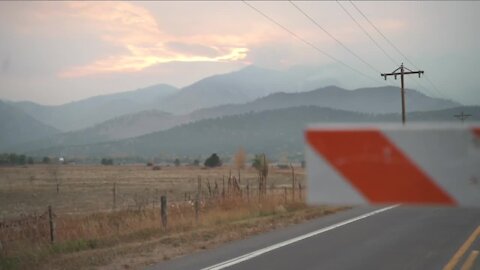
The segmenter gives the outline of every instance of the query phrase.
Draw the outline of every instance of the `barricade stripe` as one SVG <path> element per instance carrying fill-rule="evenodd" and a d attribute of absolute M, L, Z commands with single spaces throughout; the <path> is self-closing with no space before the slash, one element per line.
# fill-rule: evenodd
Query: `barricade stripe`
<path fill-rule="evenodd" d="M 400 202 L 456 205 L 456 201 L 445 192 L 425 173 L 415 164 L 379 130 L 367 129 L 363 130 L 307 130 L 306 139 L 316 153 L 323 156 L 338 172 L 372 203 L 395 203 Z"/>
<path fill-rule="evenodd" d="M 474 134 L 478 137 L 480 138 L 480 128 L 474 128 L 472 129 Z"/>

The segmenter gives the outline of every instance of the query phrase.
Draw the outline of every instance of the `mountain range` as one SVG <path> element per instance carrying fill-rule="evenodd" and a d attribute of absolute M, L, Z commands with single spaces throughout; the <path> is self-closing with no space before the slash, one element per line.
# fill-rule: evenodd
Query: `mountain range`
<path fill-rule="evenodd" d="M 157 131 L 162 131 L 183 124 L 194 122 L 199 120 L 246 113 L 302 106 L 311 106 L 326 107 L 364 113 L 393 113 L 399 111 L 398 97 L 399 89 L 394 87 L 364 88 L 351 91 L 334 86 L 330 86 L 311 91 L 295 93 L 275 93 L 244 104 L 227 104 L 211 108 L 201 109 L 185 115 L 174 115 L 156 110 L 143 111 L 131 114 L 120 116 L 81 130 L 57 134 L 41 140 L 34 141 L 15 150 L 28 150 L 52 146 L 90 144 L 134 137 Z M 433 110 L 453 107 L 461 105 L 450 101 L 428 97 L 414 90 L 406 90 L 406 97 L 409 103 L 409 111 Z"/>
<path fill-rule="evenodd" d="M 178 89 L 172 86 L 164 84 L 159 84 L 153 86 L 126 92 L 93 97 L 82 100 L 61 105 L 53 106 L 40 105 L 32 102 L 12 102 L 11 104 L 40 121 L 46 124 L 54 127 L 64 132 L 83 129 L 91 126 L 119 116 L 157 108 L 162 99 L 178 91 Z"/>
<path fill-rule="evenodd" d="M 228 73 L 211 76 L 180 89 L 165 84 L 161 84 L 126 92 L 93 97 L 61 105 L 51 106 L 42 105 L 31 102 L 12 102 L 12 104 L 38 120 L 46 124 L 65 132 L 83 129 L 113 118 L 128 114 L 149 110 L 157 110 L 177 114 L 187 114 L 199 109 L 229 104 L 239 104 L 249 102 L 273 93 L 281 92 L 292 93 L 312 90 L 332 84 L 342 85 L 331 77 L 332 68 L 303 67 L 299 66 L 282 71 L 262 68 L 254 66 L 249 66 L 240 70 Z"/>
<path fill-rule="evenodd" d="M 274 112 L 282 109 L 311 106 L 349 112 L 370 119 L 370 114 L 395 114 L 400 112 L 400 89 L 392 86 L 362 88 L 354 90 L 348 90 L 335 86 L 317 87 L 333 81 L 326 75 L 319 75 L 317 69 L 297 67 L 284 71 L 270 70 L 253 66 L 249 66 L 239 71 L 208 77 L 182 89 L 162 84 L 127 92 L 94 97 L 58 106 L 45 106 L 29 102 L 4 102 L 3 107 L 8 106 L 11 116 L 1 118 L 0 126 L 16 125 L 16 129 L 0 134 L 5 137 L 0 143 L 0 150 L 35 152 L 41 149 L 60 149 L 77 146 L 91 145 L 132 138 L 156 132 L 166 131 L 179 126 L 188 126 L 202 120 L 230 116 L 249 115 L 266 111 Z M 437 111 L 462 106 L 456 102 L 427 96 L 415 90 L 406 89 L 407 112 Z M 42 132 L 33 132 L 27 137 L 17 136 L 17 132 L 42 125 Z M 442 120 L 451 120 L 451 115 L 444 115 Z M 15 119 L 29 116 L 29 120 L 19 121 Z M 342 121 L 333 116 L 332 121 Z M 430 114 L 419 114 L 420 118 Z"/>
<path fill-rule="evenodd" d="M 0 101 L 0 150 L 1 150 L 37 139 L 47 137 L 59 133 L 58 130 L 39 121 L 12 105 L 8 103 Z"/>
<path fill-rule="evenodd" d="M 241 145 L 248 153 L 259 153 L 264 152 L 272 156 L 277 156 L 287 153 L 299 159 L 303 154 L 303 131 L 308 124 L 315 123 L 382 123 L 400 122 L 400 115 L 396 113 L 384 114 L 375 114 L 363 113 L 313 106 L 301 106 L 228 116 L 211 119 L 206 119 L 172 128 L 164 131 L 156 132 L 141 136 L 117 141 L 84 145 L 66 146 L 59 146 L 28 152 L 34 155 L 64 155 L 72 157 L 93 157 L 108 156 L 119 158 L 132 156 L 153 157 L 186 157 L 205 156 L 214 152 L 226 156 L 231 156 Z M 480 106 L 469 106 L 433 111 L 407 113 L 408 122 L 427 121 L 450 121 L 458 124 L 458 120 L 452 116 L 460 111 L 473 115 L 470 121 L 480 121 Z"/>

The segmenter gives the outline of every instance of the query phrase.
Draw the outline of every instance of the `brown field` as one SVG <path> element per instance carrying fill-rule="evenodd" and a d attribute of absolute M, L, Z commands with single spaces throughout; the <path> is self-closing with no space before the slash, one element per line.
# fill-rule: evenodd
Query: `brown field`
<path fill-rule="evenodd" d="M 117 165 L 113 166 L 91 165 L 35 165 L 31 166 L 0 167 L 0 219 L 35 212 L 44 212 L 48 205 L 52 205 L 57 213 L 85 213 L 110 210 L 113 208 L 113 186 L 116 182 L 117 193 L 116 204 L 119 209 L 145 206 L 145 204 L 158 204 L 160 195 L 167 195 L 170 201 L 183 201 L 186 193 L 192 200 L 197 188 L 197 180 L 199 176 L 202 180 L 202 192 L 208 193 L 207 182 L 213 188 L 216 182 L 219 189 L 223 189 L 223 181 L 228 182 L 229 174 L 238 178 L 238 171 L 225 166 L 220 168 L 210 169 L 183 166 L 177 167 L 163 167 L 159 170 L 154 170 L 150 167 L 142 165 Z M 278 188 L 285 186 L 291 187 L 291 170 L 271 168 L 268 177 L 268 186 Z M 249 168 L 240 171 L 240 187 L 245 188 L 248 181 L 253 191 L 257 186 L 257 173 L 255 169 Z M 295 178 L 304 186 L 304 173 L 302 168 L 295 168 Z M 57 194 L 57 183 L 59 190 Z"/>
<path fill-rule="evenodd" d="M 238 180 L 238 171 L 225 167 L 210 169 L 195 167 L 163 167 L 159 170 L 154 170 L 150 167 L 137 165 L 113 166 L 57 165 L 36 165 L 25 167 L 0 167 L 0 269 L 112 269 L 140 269 L 146 265 L 217 245 L 223 242 L 241 238 L 336 211 L 341 208 L 323 207 L 307 207 L 303 201 L 304 193 L 300 191 L 297 183 L 295 195 L 292 191 L 292 173 L 290 169 L 269 168 L 266 196 L 259 197 L 257 171 L 251 168 L 240 171 L 239 189 L 232 186 L 233 176 Z M 166 195 L 168 200 L 168 224 L 166 229 L 162 227 L 159 207 L 160 195 Z M 47 211 L 48 204 L 53 207 L 55 227 L 55 241 L 51 244 Z M 196 216 L 193 201 L 198 190 L 198 178 L 202 179 L 198 215 Z M 304 190 L 304 170 L 296 167 L 294 176 Z M 114 210 L 113 189 L 116 185 L 116 201 Z"/>

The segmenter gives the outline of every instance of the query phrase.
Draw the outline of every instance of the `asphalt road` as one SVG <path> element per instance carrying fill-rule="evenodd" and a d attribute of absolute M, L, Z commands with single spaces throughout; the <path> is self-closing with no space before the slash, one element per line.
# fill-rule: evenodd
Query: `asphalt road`
<path fill-rule="evenodd" d="M 153 266 L 149 269 L 271 269 L 279 270 L 288 269 L 395 269 L 441 269 L 451 261 L 463 244 L 464 252 L 454 269 L 459 269 L 465 262 L 471 251 L 480 249 L 480 235 L 471 235 L 480 224 L 480 209 L 419 207 L 398 206 L 390 209 L 368 207 L 359 207 L 313 220 L 309 222 L 226 244 L 212 250 L 208 250 L 185 256 Z M 480 269 L 480 257 L 471 269 Z M 383 212 L 371 213 L 379 209 Z"/>

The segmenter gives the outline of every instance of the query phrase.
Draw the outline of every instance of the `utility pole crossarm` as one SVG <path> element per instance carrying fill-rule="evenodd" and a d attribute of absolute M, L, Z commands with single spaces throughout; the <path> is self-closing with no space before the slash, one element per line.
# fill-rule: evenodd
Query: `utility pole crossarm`
<path fill-rule="evenodd" d="M 461 120 L 462 124 L 467 118 L 473 116 L 470 114 L 464 114 L 463 110 L 461 113 L 462 114 L 455 115 L 453 116 Z"/>
<path fill-rule="evenodd" d="M 388 76 L 395 76 L 395 77 L 402 74 L 400 73 L 402 72 L 396 72 L 394 73 L 382 73 L 381 76 L 383 76 L 385 79 L 386 81 L 387 77 Z M 419 79 L 422 73 L 423 75 L 424 73 L 424 71 L 406 71 L 408 72 L 403 72 L 404 75 L 413 74 L 419 74 Z"/>

